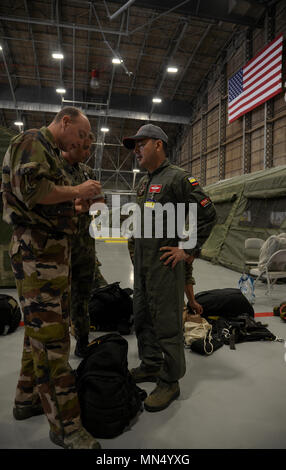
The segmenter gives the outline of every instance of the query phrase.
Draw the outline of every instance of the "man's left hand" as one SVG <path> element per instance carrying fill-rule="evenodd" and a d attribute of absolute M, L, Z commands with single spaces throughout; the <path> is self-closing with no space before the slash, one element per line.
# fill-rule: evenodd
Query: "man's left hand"
<path fill-rule="evenodd" d="M 161 262 L 165 260 L 164 265 L 169 265 L 167 264 L 172 263 L 171 267 L 174 268 L 180 260 L 181 261 L 186 261 L 188 257 L 188 256 L 184 250 L 178 247 L 165 246 L 167 247 L 161 247 L 159 251 L 163 251 L 167 252 L 163 254 L 160 258 Z"/>

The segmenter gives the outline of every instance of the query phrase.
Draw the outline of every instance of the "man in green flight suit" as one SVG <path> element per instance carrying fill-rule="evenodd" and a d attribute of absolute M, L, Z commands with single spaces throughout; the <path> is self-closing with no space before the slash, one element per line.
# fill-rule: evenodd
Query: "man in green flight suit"
<path fill-rule="evenodd" d="M 48 127 L 29 130 L 12 139 L 4 158 L 2 175 L 3 209 L 3 219 L 14 227 L 10 247 L 10 256 L 25 325 L 23 350 L 20 375 L 17 386 L 13 412 L 15 419 L 21 420 L 45 413 L 50 427 L 50 438 L 55 444 L 65 448 L 100 448 L 100 444 L 82 427 L 78 397 L 76 391 L 74 374 L 69 364 L 70 341 L 69 330 L 70 296 L 70 238 L 75 233 L 77 225 L 76 209 L 80 211 L 86 200 L 95 198 L 101 191 L 100 184 L 92 179 L 74 187 L 63 167 L 63 161 L 59 151 L 70 151 L 83 145 L 90 132 L 90 123 L 86 116 L 75 107 L 65 107 L 58 113 Z"/>
<path fill-rule="evenodd" d="M 95 240 L 89 235 L 89 228 L 91 221 L 91 217 L 86 206 L 87 211 L 78 215 L 78 223 L 77 232 L 71 242 L 71 321 L 76 341 L 75 355 L 79 357 L 84 357 L 85 349 L 88 343 L 89 332 L 90 328 L 90 321 L 88 309 L 88 302 L 92 289 L 102 287 L 108 284 L 102 275 L 99 267 L 101 264 L 97 258 L 95 248 Z M 73 149 L 69 152 L 62 152 L 62 156 L 64 160 L 64 168 L 66 172 L 70 177 L 73 185 L 78 185 L 90 179 L 96 181 L 96 175 L 94 170 L 89 166 L 84 163 L 89 156 L 93 137 L 91 133 L 84 143 L 83 147 Z M 93 201 L 88 202 L 90 205 Z"/>
<path fill-rule="evenodd" d="M 146 411 L 161 411 L 180 395 L 179 380 L 185 373 L 185 360 L 182 327 L 185 275 L 185 262 L 191 262 L 200 253 L 200 248 L 209 235 L 216 220 L 216 212 L 211 201 L 204 193 L 195 178 L 184 170 L 171 164 L 167 158 L 167 147 L 168 137 L 160 127 L 148 124 L 141 127 L 134 136 L 124 138 L 123 143 L 126 148 L 133 149 L 140 167 L 144 168 L 149 172 L 139 181 L 137 193 L 137 203 L 141 210 L 141 236 L 135 237 L 134 270 L 134 320 L 141 365 L 131 371 L 136 382 L 157 381 L 157 386 L 145 400 L 144 404 Z M 164 204 L 172 202 L 178 217 L 178 203 L 194 203 L 197 208 L 197 243 L 195 248 L 185 250 L 179 247 L 180 236 L 171 236 L 166 229 L 166 220 L 164 219 L 162 236 L 158 239 L 152 234 L 152 238 L 144 237 L 143 212 L 156 209 L 156 203 Z"/>

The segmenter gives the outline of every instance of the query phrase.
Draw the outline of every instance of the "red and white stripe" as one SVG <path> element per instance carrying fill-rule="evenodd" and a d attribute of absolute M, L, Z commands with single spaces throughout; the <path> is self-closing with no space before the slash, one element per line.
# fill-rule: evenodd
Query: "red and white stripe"
<path fill-rule="evenodd" d="M 229 123 L 233 121 L 242 115 L 258 106 L 282 91 L 282 54 L 283 36 L 281 33 L 259 53 L 243 67 L 243 92 L 233 100 L 228 106 Z"/>

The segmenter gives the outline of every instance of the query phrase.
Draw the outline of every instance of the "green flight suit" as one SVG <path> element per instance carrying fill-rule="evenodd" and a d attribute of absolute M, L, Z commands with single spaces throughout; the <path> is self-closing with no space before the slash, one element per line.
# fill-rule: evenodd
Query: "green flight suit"
<path fill-rule="evenodd" d="M 141 238 L 135 237 L 134 268 L 134 319 L 139 355 L 143 366 L 147 368 L 161 368 L 159 378 L 166 382 L 175 382 L 185 375 L 185 364 L 184 347 L 182 331 L 182 316 L 184 301 L 185 267 L 184 262 L 178 262 L 174 269 L 169 265 L 165 266 L 160 258 L 164 252 L 160 252 L 160 248 L 164 246 L 178 246 L 179 240 L 178 236 L 169 238 L 166 229 L 166 219 L 164 219 L 163 238 L 144 238 L 144 226 L 142 214 L 144 210 L 152 210 L 152 203 L 158 203 L 165 204 L 169 202 L 175 203 L 197 203 L 197 248 L 185 250 L 189 254 L 195 254 L 209 236 L 216 219 L 216 213 L 212 202 L 204 193 L 195 179 L 183 169 L 173 165 L 167 159 L 153 173 L 145 175 L 140 181 L 137 192 L 137 202 L 141 209 Z"/>

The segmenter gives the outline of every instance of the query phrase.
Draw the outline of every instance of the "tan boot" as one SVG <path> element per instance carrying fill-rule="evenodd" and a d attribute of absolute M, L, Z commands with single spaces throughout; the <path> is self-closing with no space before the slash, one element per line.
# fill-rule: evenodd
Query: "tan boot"
<path fill-rule="evenodd" d="M 69 449 L 101 449 L 101 446 L 97 440 L 83 428 L 76 431 L 69 435 L 63 438 L 59 435 L 50 430 L 49 436 L 51 441 L 55 444 L 64 448 Z"/>
<path fill-rule="evenodd" d="M 174 399 L 175 400 L 180 394 L 180 390 L 178 382 L 167 383 L 160 380 L 157 386 L 145 400 L 144 402 L 144 406 L 146 410 L 151 412 L 160 411 L 168 407 Z"/>

